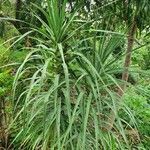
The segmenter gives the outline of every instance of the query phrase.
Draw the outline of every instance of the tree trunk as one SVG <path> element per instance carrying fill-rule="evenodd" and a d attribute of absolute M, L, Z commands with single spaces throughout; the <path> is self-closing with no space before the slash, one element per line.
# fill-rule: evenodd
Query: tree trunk
<path fill-rule="evenodd" d="M 122 81 L 124 81 L 123 85 L 120 86 L 122 87 L 118 90 L 118 94 L 121 98 L 122 97 L 126 89 L 126 84 L 128 80 L 129 74 L 129 69 L 131 62 L 132 49 L 134 44 L 134 38 L 136 31 L 136 23 L 134 20 L 130 29 L 129 27 L 128 38 L 128 42 L 126 54 L 124 65 L 124 71 L 122 75 Z"/>

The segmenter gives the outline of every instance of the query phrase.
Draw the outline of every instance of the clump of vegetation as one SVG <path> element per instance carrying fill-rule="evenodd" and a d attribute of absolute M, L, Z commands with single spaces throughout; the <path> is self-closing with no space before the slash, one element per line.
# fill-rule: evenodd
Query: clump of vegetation
<path fill-rule="evenodd" d="M 141 139 L 141 143 L 144 145 L 139 144 L 139 148 L 141 146 L 145 148 L 145 149 L 149 148 L 149 142 L 148 142 L 150 139 L 150 133 L 149 129 L 150 123 L 150 110 L 149 97 L 143 95 L 139 95 L 134 88 L 129 88 L 125 96 L 125 102 L 127 106 L 128 106 L 135 117 L 137 125 L 138 125 L 138 132 Z M 126 121 L 130 123 L 130 118 L 126 116 L 123 114 L 120 115 L 126 120 Z"/>
<path fill-rule="evenodd" d="M 39 2 L 38 0 L 24 1 L 17 0 L 12 3 L 5 1 L 0 5 L 0 9 L 3 11 L 0 15 L 0 20 L 5 26 L 5 32 L 1 33 L 2 36 L 0 56 L 0 75 L 0 114 L 0 148 L 11 149 L 23 149 L 28 150 L 40 149 L 45 150 L 50 149 L 67 150 L 80 149 L 97 150 L 102 149 L 106 150 L 111 149 L 133 149 L 148 148 L 149 132 L 149 122 L 150 114 L 148 98 L 149 86 L 145 87 L 143 91 L 141 87 L 145 86 L 146 77 L 149 73 L 148 58 L 148 44 L 149 10 L 149 0 L 137 1 L 91 1 L 87 0 L 83 1 L 55 0 L 44 0 Z M 8 15 L 4 11 L 11 7 L 13 12 Z M 11 31 L 7 31 L 6 28 L 11 28 Z"/>

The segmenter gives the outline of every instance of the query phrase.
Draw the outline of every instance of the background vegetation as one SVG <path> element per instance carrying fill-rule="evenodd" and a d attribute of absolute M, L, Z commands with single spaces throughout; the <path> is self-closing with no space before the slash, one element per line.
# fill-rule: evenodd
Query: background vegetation
<path fill-rule="evenodd" d="M 149 101 L 150 97 L 150 47 L 149 43 L 150 37 L 150 0 L 144 0 L 74 0 L 0 0 L 0 149 L 15 150 L 55 150 L 100 150 L 122 150 L 129 149 L 148 150 L 150 146 L 150 105 Z"/>

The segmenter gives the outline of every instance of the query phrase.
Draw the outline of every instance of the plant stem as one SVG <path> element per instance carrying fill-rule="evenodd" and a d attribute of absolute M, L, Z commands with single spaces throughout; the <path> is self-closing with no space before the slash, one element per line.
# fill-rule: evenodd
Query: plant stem
<path fill-rule="evenodd" d="M 134 38 L 136 31 L 136 23 L 134 20 L 130 29 L 129 27 L 128 38 L 128 42 L 126 54 L 124 65 L 124 71 L 122 75 L 122 81 L 124 81 L 123 86 L 122 84 L 121 89 L 118 90 L 118 94 L 121 98 L 122 97 L 126 89 L 126 85 L 128 80 L 129 74 L 129 68 L 131 63 L 132 49 L 134 45 Z"/>

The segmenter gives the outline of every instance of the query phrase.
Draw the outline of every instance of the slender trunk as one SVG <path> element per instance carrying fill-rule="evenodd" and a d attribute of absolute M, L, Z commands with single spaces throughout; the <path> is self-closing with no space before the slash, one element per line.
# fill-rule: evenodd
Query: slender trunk
<path fill-rule="evenodd" d="M 128 38 L 128 42 L 126 54 L 124 65 L 124 71 L 122 75 L 122 81 L 124 81 L 123 85 L 121 85 L 121 89 L 118 90 L 118 94 L 121 98 L 122 97 L 126 89 L 126 84 L 128 80 L 129 74 L 129 69 L 131 62 L 132 49 L 134 44 L 134 38 L 136 31 L 136 23 L 134 20 L 130 29 L 129 27 Z"/>
<path fill-rule="evenodd" d="M 134 19 L 133 22 L 131 26 L 128 31 L 128 41 L 126 55 L 124 65 L 124 71 L 122 75 L 122 79 L 123 83 L 121 84 L 119 90 L 118 88 L 118 93 L 117 93 L 119 97 L 118 99 L 122 99 L 121 98 L 123 95 L 126 89 L 126 87 L 128 79 L 129 73 L 129 69 L 131 62 L 132 49 L 134 44 L 134 38 L 136 31 L 136 23 Z M 118 110 L 112 110 L 110 114 L 108 122 L 108 126 L 106 128 L 107 131 L 110 131 L 113 127 L 115 121 L 116 115 L 115 116 L 115 111 L 118 111 L 119 108 L 116 109 Z"/>

